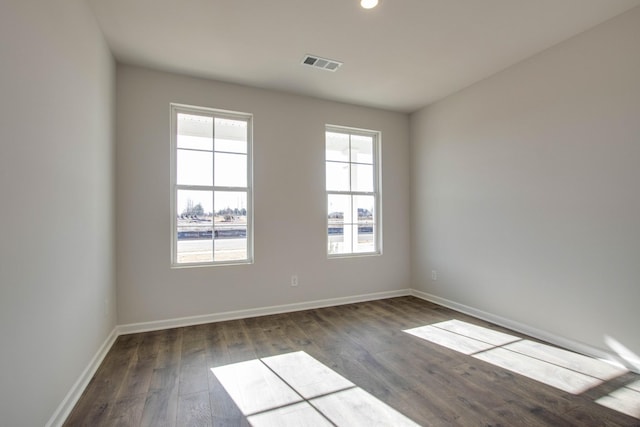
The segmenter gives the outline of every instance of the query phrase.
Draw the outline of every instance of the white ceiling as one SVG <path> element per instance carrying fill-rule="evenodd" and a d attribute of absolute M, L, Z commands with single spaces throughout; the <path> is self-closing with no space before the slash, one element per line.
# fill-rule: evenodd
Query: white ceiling
<path fill-rule="evenodd" d="M 371 11 L 359 8 L 359 0 L 89 0 L 117 61 L 197 76 L 405 112 L 410 112 L 444 97 L 640 4 L 640 0 L 380 0 L 380 5 Z M 308 53 L 341 61 L 345 64 L 335 73 L 300 65 L 303 55 Z"/>

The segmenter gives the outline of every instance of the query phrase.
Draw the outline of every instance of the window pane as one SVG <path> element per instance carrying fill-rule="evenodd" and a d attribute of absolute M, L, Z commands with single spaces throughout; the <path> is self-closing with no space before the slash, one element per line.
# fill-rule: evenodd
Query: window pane
<path fill-rule="evenodd" d="M 375 196 L 354 196 L 354 215 L 357 215 L 356 242 L 354 244 L 354 252 L 360 253 L 367 252 L 375 252 L 375 233 L 376 229 L 375 224 Z"/>
<path fill-rule="evenodd" d="M 330 254 L 339 254 L 351 252 L 352 230 L 353 217 L 352 214 L 352 196 L 348 195 L 340 195 L 330 194 L 328 197 L 328 250 Z"/>
<path fill-rule="evenodd" d="M 338 195 L 330 194 L 328 197 L 328 221 L 329 225 L 333 224 L 352 223 L 351 195 Z"/>
<path fill-rule="evenodd" d="M 374 192 L 374 182 L 373 165 L 352 164 L 351 190 L 353 191 Z"/>
<path fill-rule="evenodd" d="M 214 180 L 215 186 L 230 187 L 247 187 L 247 154 L 239 154 L 215 153 L 215 178 Z"/>
<path fill-rule="evenodd" d="M 178 190 L 176 200 L 177 236 L 177 263 L 186 263 L 209 262 L 213 261 L 213 240 L 212 191 L 205 191 Z"/>
<path fill-rule="evenodd" d="M 350 186 L 349 169 L 350 171 L 349 163 L 326 162 L 326 186 L 328 191 L 350 191 Z"/>
<path fill-rule="evenodd" d="M 177 172 L 176 180 L 178 185 L 192 185 L 213 186 L 213 153 L 209 152 L 177 149 Z"/>
<path fill-rule="evenodd" d="M 194 216 L 202 218 L 210 218 L 213 211 L 213 199 L 211 191 L 189 190 L 178 190 L 176 206 L 178 216 Z"/>
<path fill-rule="evenodd" d="M 328 254 L 348 254 L 353 252 L 352 247 L 352 242 L 353 226 L 350 224 L 345 224 L 341 227 L 336 225 L 330 225 L 328 228 Z"/>
<path fill-rule="evenodd" d="M 340 161 L 349 162 L 349 135 L 347 134 L 330 132 L 326 132 L 326 160 L 336 161 Z"/>
<path fill-rule="evenodd" d="M 238 153 L 247 153 L 247 135 L 248 125 L 246 121 L 219 118 L 215 118 L 215 150 L 218 151 Z"/>
<path fill-rule="evenodd" d="M 186 148 L 212 151 L 213 147 L 213 118 L 209 117 L 182 113 L 177 113 L 177 148 Z"/>
<path fill-rule="evenodd" d="M 354 210 L 354 215 L 357 215 L 357 222 L 362 223 L 371 223 L 375 222 L 375 196 L 354 196 L 354 202 L 353 200 Z"/>
<path fill-rule="evenodd" d="M 332 225 L 330 224 L 328 228 L 328 254 L 337 254 L 344 253 L 344 235 L 343 224 L 335 225 L 337 224 Z"/>
<path fill-rule="evenodd" d="M 373 138 L 369 136 L 352 135 L 351 144 L 351 162 L 373 164 Z"/>
<path fill-rule="evenodd" d="M 234 261 L 247 259 L 247 192 L 236 192 L 216 191 L 214 198 L 214 209 L 215 213 L 214 224 L 214 261 Z"/>
<path fill-rule="evenodd" d="M 354 246 L 354 252 L 359 253 L 371 252 L 375 252 L 375 227 L 373 223 L 368 224 L 364 224 L 360 223 L 357 228 L 357 238 Z"/>
<path fill-rule="evenodd" d="M 191 230 L 183 230 L 182 234 L 178 233 L 177 248 L 177 263 L 197 263 L 212 262 L 213 260 L 212 240 L 210 239 L 211 231 L 207 233 L 201 231 Z"/>

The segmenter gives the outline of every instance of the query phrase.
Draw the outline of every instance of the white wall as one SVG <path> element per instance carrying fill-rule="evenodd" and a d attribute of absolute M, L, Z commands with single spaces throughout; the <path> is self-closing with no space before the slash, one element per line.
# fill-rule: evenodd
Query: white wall
<path fill-rule="evenodd" d="M 640 291 L 640 53 L 640 7 L 629 12 L 546 51 L 416 113 L 411 116 L 412 200 L 412 282 L 416 289 L 600 349 L 607 349 L 603 338 L 610 336 L 640 355 L 639 311 Z M 436 281 L 431 280 L 431 269 L 439 273 Z"/>
<path fill-rule="evenodd" d="M 0 426 L 42 426 L 49 420 L 116 324 L 115 309 L 113 174 L 114 62 L 86 4 L 79 0 L 1 0 L 0 20 L 0 247 Z M 110 302 L 105 313 L 104 300 Z"/>
<path fill-rule="evenodd" d="M 120 324 L 152 321 L 395 290 L 409 288 L 409 226 L 408 115 L 400 114 L 263 90 L 119 65 L 117 71 L 117 251 L 118 319 Z M 170 269 L 169 106 L 173 102 L 246 112 L 254 114 L 255 265 Z M 384 252 L 382 256 L 327 260 L 325 245 L 324 127 L 326 123 L 379 130 L 382 134 L 382 185 L 384 208 Z M 299 286 L 293 289 L 289 284 L 292 273 L 299 275 Z"/>

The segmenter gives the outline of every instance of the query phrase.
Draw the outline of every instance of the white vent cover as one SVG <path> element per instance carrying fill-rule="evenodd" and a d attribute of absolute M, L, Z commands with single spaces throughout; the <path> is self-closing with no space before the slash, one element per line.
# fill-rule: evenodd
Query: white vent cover
<path fill-rule="evenodd" d="M 335 72 L 343 63 L 339 61 L 323 58 L 313 55 L 308 54 L 303 57 L 302 64 L 316 68 L 323 69 L 323 70 Z"/>

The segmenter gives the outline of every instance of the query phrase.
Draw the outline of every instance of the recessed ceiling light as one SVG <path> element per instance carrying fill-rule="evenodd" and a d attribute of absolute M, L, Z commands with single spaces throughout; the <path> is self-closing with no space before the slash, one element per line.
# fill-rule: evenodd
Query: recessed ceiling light
<path fill-rule="evenodd" d="M 378 0 L 361 0 L 361 6 L 365 9 L 371 9 L 377 6 L 378 2 Z"/>

